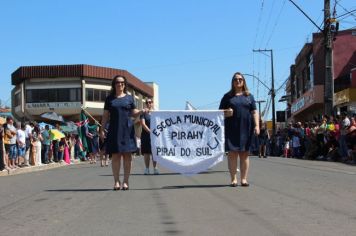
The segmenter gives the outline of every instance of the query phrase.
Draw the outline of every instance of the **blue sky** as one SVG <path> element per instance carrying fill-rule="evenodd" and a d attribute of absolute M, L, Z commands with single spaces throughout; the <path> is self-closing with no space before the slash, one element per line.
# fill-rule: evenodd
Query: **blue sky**
<path fill-rule="evenodd" d="M 2 0 L 0 4 L 0 30 L 1 34 L 0 47 L 0 98 L 3 104 L 11 105 L 11 73 L 21 66 L 37 65 L 86 64 L 123 69 L 127 70 L 145 82 L 156 82 L 160 87 L 160 110 L 179 110 L 184 109 L 186 101 L 190 101 L 193 106 L 203 109 L 216 109 L 223 94 L 229 89 L 231 77 L 235 71 L 257 75 L 265 84 L 271 85 L 270 58 L 264 54 L 253 52 L 252 49 L 273 49 L 274 57 L 275 89 L 279 88 L 289 75 L 289 69 L 299 51 L 317 30 L 289 0 L 128 0 L 124 1 L 116 0 L 99 1 L 95 0 L 63 0 L 59 1 L 41 0 Z M 323 17 L 323 1 L 309 0 L 294 0 L 317 24 L 321 25 Z M 268 91 L 251 77 L 247 77 L 249 87 L 256 99 L 268 100 Z M 356 8 L 356 2 L 352 0 L 339 0 L 336 6 L 337 16 Z M 356 13 L 340 21 L 340 29 L 356 27 Z M 279 98 L 285 93 L 283 87 L 278 92 L 276 98 L 276 110 L 285 109 L 285 103 L 278 103 Z M 332 7 L 336 1 L 331 0 Z"/>

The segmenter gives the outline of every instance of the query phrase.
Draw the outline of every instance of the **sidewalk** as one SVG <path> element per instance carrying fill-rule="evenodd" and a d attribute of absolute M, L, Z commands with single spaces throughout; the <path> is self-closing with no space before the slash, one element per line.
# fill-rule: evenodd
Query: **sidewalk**
<path fill-rule="evenodd" d="M 33 172 L 47 170 L 62 167 L 70 165 L 79 164 L 84 164 L 87 162 L 83 161 L 76 160 L 72 163 L 70 164 L 64 163 L 66 162 L 58 163 L 43 164 L 40 166 L 33 166 L 25 167 L 14 169 L 0 171 L 0 177 L 3 176 L 7 176 L 21 174 Z"/>

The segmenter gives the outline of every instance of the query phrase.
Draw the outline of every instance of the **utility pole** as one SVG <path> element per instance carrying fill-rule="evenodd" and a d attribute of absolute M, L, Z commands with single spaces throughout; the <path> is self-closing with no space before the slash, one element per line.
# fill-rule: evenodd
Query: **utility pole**
<path fill-rule="evenodd" d="M 333 114 L 333 102 L 334 88 L 334 84 L 332 70 L 333 65 L 332 64 L 332 40 L 331 25 L 330 4 L 330 0 L 324 0 L 324 27 L 323 34 L 324 32 L 325 54 L 325 70 L 324 93 L 324 110 L 325 114 L 329 116 Z"/>
<path fill-rule="evenodd" d="M 332 41 L 333 39 L 331 30 L 332 26 L 332 23 L 336 21 L 336 18 L 331 18 L 330 9 L 330 0 L 324 0 L 324 26 L 323 30 L 296 4 L 293 0 L 289 0 L 292 4 L 296 6 L 309 20 L 312 23 L 322 32 L 323 32 L 325 49 L 325 56 L 324 60 L 325 64 L 324 90 L 324 113 L 327 115 L 333 115 L 333 103 L 334 87 L 334 83 L 332 71 L 333 66 L 332 59 Z"/>
<path fill-rule="evenodd" d="M 273 58 L 273 50 L 271 49 L 262 49 L 264 50 L 259 49 L 257 50 L 253 50 L 253 52 L 270 52 L 271 64 L 271 72 L 272 76 L 271 81 L 271 87 L 270 91 L 272 106 L 272 133 L 273 137 L 275 137 L 276 131 L 275 111 L 275 97 L 274 80 L 274 75 Z"/>

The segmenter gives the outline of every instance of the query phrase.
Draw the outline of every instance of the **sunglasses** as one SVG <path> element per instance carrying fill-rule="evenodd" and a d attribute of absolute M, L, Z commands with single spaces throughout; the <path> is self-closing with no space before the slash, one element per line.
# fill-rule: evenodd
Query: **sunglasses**
<path fill-rule="evenodd" d="M 234 78 L 234 81 L 238 82 L 242 82 L 245 81 L 241 78 Z"/>
<path fill-rule="evenodd" d="M 145 102 L 148 104 L 152 104 L 154 102 L 150 101 Z"/>
<path fill-rule="evenodd" d="M 119 84 L 124 85 L 126 83 L 122 81 L 116 81 L 115 84 Z"/>

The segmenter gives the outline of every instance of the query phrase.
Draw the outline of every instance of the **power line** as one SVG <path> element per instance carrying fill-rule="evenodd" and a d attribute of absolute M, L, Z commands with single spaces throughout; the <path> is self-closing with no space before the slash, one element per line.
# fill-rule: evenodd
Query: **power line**
<path fill-rule="evenodd" d="M 348 10 L 344 7 L 337 1 L 336 0 L 336 4 L 340 6 L 346 13 L 343 14 L 335 18 L 339 18 L 342 17 L 346 15 L 351 15 L 356 18 L 356 16 L 352 13 L 356 11 L 356 9 L 354 9 L 350 11 Z"/>
<path fill-rule="evenodd" d="M 333 18 L 336 18 L 336 5 L 338 4 L 338 0 L 335 0 L 333 8 Z"/>
<path fill-rule="evenodd" d="M 277 90 L 276 88 L 276 93 L 288 82 L 289 78 L 287 78 L 278 88 Z"/>
<path fill-rule="evenodd" d="M 316 26 L 322 33 L 323 31 L 310 17 L 296 4 L 293 0 L 289 0 L 302 14 L 308 18 L 310 22 Z"/>
<path fill-rule="evenodd" d="M 279 21 L 279 19 L 280 17 L 286 2 L 286 0 L 284 0 L 284 1 L 280 10 L 276 19 L 276 21 L 271 31 L 271 33 L 269 37 L 265 46 L 265 48 L 267 48 L 270 41 L 273 35 L 277 25 L 278 25 Z"/>
<path fill-rule="evenodd" d="M 268 26 L 271 18 L 271 14 L 272 15 L 275 2 L 275 0 L 273 0 L 271 10 L 270 10 L 268 18 L 265 25 L 264 30 L 261 41 L 260 46 L 261 49 L 262 45 L 262 44 L 264 40 L 266 32 L 267 32 Z"/>
<path fill-rule="evenodd" d="M 259 15 L 258 20 L 256 31 L 255 37 L 253 45 L 253 47 L 254 49 L 256 44 L 258 33 L 259 33 L 259 29 L 262 17 L 262 13 L 264 8 L 264 0 L 262 0 L 261 5 L 260 11 Z"/>

